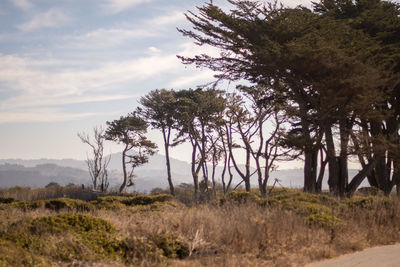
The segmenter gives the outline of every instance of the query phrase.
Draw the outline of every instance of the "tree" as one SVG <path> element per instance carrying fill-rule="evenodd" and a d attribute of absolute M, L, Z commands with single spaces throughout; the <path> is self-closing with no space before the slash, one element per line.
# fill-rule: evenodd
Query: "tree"
<path fill-rule="evenodd" d="M 104 143 L 105 139 L 103 127 L 93 127 L 93 141 L 88 134 L 82 133 L 78 133 L 78 136 L 82 142 L 90 146 L 91 148 L 91 156 L 87 155 L 87 159 L 86 161 L 88 168 L 89 174 L 91 178 L 94 190 L 100 189 L 102 193 L 103 192 L 107 191 L 109 185 L 108 176 L 108 172 L 107 168 L 110 161 L 112 157 L 104 158 Z"/>
<path fill-rule="evenodd" d="M 302 7 L 292 8 L 283 8 L 273 4 L 266 6 L 256 2 L 232 0 L 228 0 L 234 7 L 226 12 L 211 3 L 198 8 L 199 13 L 188 12 L 187 18 L 192 24 L 194 30 L 179 30 L 182 34 L 195 40 L 198 45 L 209 45 L 220 49 L 221 53 L 219 57 L 214 57 L 204 54 L 193 57 L 180 57 L 185 64 L 195 64 L 200 67 L 206 67 L 219 72 L 218 77 L 230 80 L 245 79 L 257 86 L 274 89 L 275 94 L 285 96 L 290 105 L 285 109 L 294 120 L 292 124 L 293 131 L 301 132 L 302 141 L 298 147 L 303 152 L 304 164 L 305 192 L 316 192 L 318 188 L 317 171 L 319 153 L 323 147 L 326 151 L 331 189 L 334 194 L 342 195 L 348 190 L 353 190 L 355 185 L 367 175 L 371 166 L 367 164 L 361 173 L 349 185 L 347 167 L 347 158 L 350 152 L 349 139 L 356 118 L 360 118 L 372 110 L 373 104 L 384 95 L 376 90 L 387 82 L 383 70 L 373 63 L 375 49 L 379 44 L 363 32 L 351 27 L 348 23 L 328 16 L 324 16 Z M 335 143 L 339 143 L 340 151 L 337 157 Z M 339 136 L 332 131 L 339 127 Z"/>
<path fill-rule="evenodd" d="M 236 94 L 227 95 L 227 104 L 226 121 L 225 125 L 226 129 L 225 131 L 230 157 L 234 168 L 244 183 L 246 191 L 249 192 L 251 188 L 250 179 L 253 174 L 251 171 L 251 143 L 256 132 L 253 131 L 255 124 L 251 114 L 246 108 L 245 102 L 241 96 Z M 237 148 L 240 148 L 244 150 L 245 154 L 244 155 L 245 160 L 244 165 L 244 170 L 240 168 L 239 164 L 237 162 L 237 155 L 236 157 L 233 150 Z M 240 143 L 239 145 L 235 138 L 236 133 L 239 137 Z"/>
<path fill-rule="evenodd" d="M 220 91 L 212 89 L 198 89 L 194 90 L 190 89 L 177 91 L 175 94 L 177 101 L 176 103 L 177 111 L 175 115 L 179 132 L 177 139 L 184 137 L 189 140 L 192 146 L 191 167 L 192 175 L 194 183 L 194 197 L 196 201 L 199 199 L 199 191 L 200 189 L 199 174 L 202 170 L 204 183 L 207 189 L 209 183 L 208 179 L 207 162 L 207 158 L 210 148 L 210 141 L 207 134 L 213 131 L 215 122 L 219 115 L 225 109 L 225 102 Z"/>
<path fill-rule="evenodd" d="M 133 181 L 135 168 L 148 162 L 148 158 L 156 152 L 156 144 L 147 139 L 145 135 L 147 131 L 147 123 L 135 112 L 134 112 L 126 116 L 121 116 L 120 119 L 109 122 L 107 122 L 107 128 L 105 134 L 106 139 L 123 145 L 122 158 L 122 165 L 124 178 L 119 190 L 121 192 L 127 187 L 134 185 Z M 133 151 L 133 154 L 128 152 Z"/>
<path fill-rule="evenodd" d="M 357 121 L 359 132 L 352 135 L 352 140 L 357 147 L 365 146 L 357 153 L 362 166 L 373 165 L 373 169 L 368 175 L 368 180 L 371 185 L 379 188 L 386 194 L 390 193 L 395 184 L 399 190 L 400 180 L 399 146 L 400 142 L 399 128 L 400 122 L 399 113 L 400 115 L 400 88 L 399 77 L 400 65 L 399 61 L 400 49 L 400 5 L 396 3 L 376 0 L 367 0 L 350 2 L 341 0 L 337 1 L 328 1 L 324 0 L 314 6 L 315 11 L 322 15 L 343 21 L 353 28 L 363 32 L 379 44 L 374 50 L 373 65 L 386 70 L 387 80 L 382 86 L 376 86 L 375 90 L 384 94 L 385 97 L 379 98 L 369 107 L 379 112 L 373 116 L 365 117 Z"/>
<path fill-rule="evenodd" d="M 286 120 L 283 110 L 286 104 L 284 100 L 270 88 L 266 88 L 259 86 L 239 86 L 238 88 L 250 102 L 248 109 L 250 113 L 253 129 L 250 130 L 250 137 L 255 137 L 252 142 L 249 142 L 249 149 L 256 166 L 256 170 L 258 178 L 258 183 L 261 196 L 266 198 L 267 190 L 267 183 L 269 179 L 270 172 L 276 169 L 276 162 L 282 157 L 286 155 L 289 151 L 283 151 L 280 145 L 283 138 L 283 126 Z"/>
<path fill-rule="evenodd" d="M 170 161 L 169 152 L 169 147 L 176 145 L 176 143 L 171 143 L 171 134 L 174 128 L 176 128 L 176 122 L 174 119 L 174 115 L 176 108 L 176 101 L 174 91 L 170 90 L 163 89 L 159 90 L 158 89 L 152 91 L 145 96 L 140 99 L 140 102 L 144 109 L 139 108 L 139 112 L 152 127 L 161 131 L 163 138 L 166 161 L 167 173 L 167 177 L 170 189 L 170 193 L 175 196 L 173 181 L 172 181 Z"/>

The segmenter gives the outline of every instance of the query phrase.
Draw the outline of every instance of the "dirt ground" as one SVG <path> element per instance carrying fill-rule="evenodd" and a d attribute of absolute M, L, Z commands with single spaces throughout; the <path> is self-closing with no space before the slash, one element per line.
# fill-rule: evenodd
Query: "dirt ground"
<path fill-rule="evenodd" d="M 391 245 L 372 248 L 361 251 L 356 253 L 344 255 L 337 258 L 332 259 L 314 263 L 307 265 L 307 267 L 338 267 L 336 266 L 345 267 L 400 267 L 400 243 L 395 245 Z"/>

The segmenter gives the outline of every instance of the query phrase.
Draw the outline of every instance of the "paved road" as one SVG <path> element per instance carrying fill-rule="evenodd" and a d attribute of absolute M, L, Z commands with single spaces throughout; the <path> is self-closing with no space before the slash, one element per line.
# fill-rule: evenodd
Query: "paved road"
<path fill-rule="evenodd" d="M 364 250 L 363 251 L 345 255 L 332 259 L 314 263 L 307 265 L 307 267 L 371 267 L 400 267 L 400 244 L 396 244 L 398 245 L 393 245 L 377 247 Z"/>

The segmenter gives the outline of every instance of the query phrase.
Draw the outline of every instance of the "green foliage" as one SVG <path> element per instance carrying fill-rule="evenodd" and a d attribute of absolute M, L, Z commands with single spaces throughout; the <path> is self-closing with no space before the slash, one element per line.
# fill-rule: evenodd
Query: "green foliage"
<path fill-rule="evenodd" d="M 150 242 L 147 238 L 139 237 L 130 237 L 122 241 L 121 246 L 122 250 L 124 253 L 123 255 L 127 262 L 135 262 L 136 259 L 141 260 L 151 260 L 149 261 L 160 263 L 164 261 L 165 257 L 162 250 L 156 246 L 153 242 Z"/>
<path fill-rule="evenodd" d="M 177 235 L 175 234 L 163 231 L 163 232 L 158 233 L 154 233 L 150 235 L 149 236 L 149 240 L 151 240 L 157 247 L 163 251 L 164 256 L 168 257 L 169 258 L 177 258 L 182 259 L 188 256 L 189 254 L 189 247 L 186 243 L 179 239 Z"/>
<path fill-rule="evenodd" d="M 124 204 L 128 206 L 141 205 L 147 205 L 152 204 L 156 202 L 164 202 L 171 201 L 174 199 L 173 196 L 165 194 L 162 194 L 158 195 L 151 196 L 147 195 L 141 195 L 134 197 L 130 198 L 126 198 L 120 201 Z"/>
<path fill-rule="evenodd" d="M 258 203 L 256 202 L 260 200 L 259 199 L 254 193 L 241 191 L 235 191 L 228 193 L 225 197 L 220 200 L 222 204 L 226 202 L 232 202 L 236 204 L 241 204 L 252 203 Z"/>
<path fill-rule="evenodd" d="M 382 196 L 383 194 L 383 193 L 379 188 L 372 186 L 368 187 L 363 187 L 358 189 L 357 192 L 359 194 L 363 196 L 378 196 L 378 195 Z"/>
<path fill-rule="evenodd" d="M 181 207 L 182 205 L 181 203 L 177 202 L 173 196 L 166 194 L 161 194 L 159 195 L 138 195 L 129 197 L 119 196 L 115 196 L 99 197 L 96 201 L 92 201 L 93 205 L 100 209 L 102 208 L 107 209 L 115 210 L 115 209 L 131 211 L 135 212 L 139 212 L 156 211 L 170 208 Z"/>
<path fill-rule="evenodd" d="M 57 211 L 64 209 L 72 211 L 85 212 L 90 211 L 95 209 L 93 205 L 85 201 L 80 200 L 76 199 L 69 199 L 61 198 L 59 199 L 54 199 L 45 201 L 45 208 Z"/>
<path fill-rule="evenodd" d="M 97 258 L 107 258 L 114 259 L 120 257 L 120 242 L 117 237 L 117 233 L 114 226 L 102 219 L 82 214 L 71 214 L 67 213 L 54 216 L 46 216 L 35 218 L 26 218 L 10 225 L 0 236 L 1 239 L 15 244 L 18 250 L 21 248 L 33 254 L 52 258 L 53 260 L 70 261 L 74 259 L 79 260 L 91 260 Z"/>
<path fill-rule="evenodd" d="M 101 206 L 102 203 L 120 203 L 126 206 L 145 205 L 154 204 L 152 203 L 161 202 L 166 202 L 174 200 L 174 197 L 170 195 L 166 194 L 161 194 L 157 195 L 139 195 L 130 197 L 118 196 L 113 196 L 99 197 L 96 201 L 92 202 L 97 204 Z"/>
<path fill-rule="evenodd" d="M 314 225 L 323 227 L 330 228 L 336 227 L 343 224 L 343 221 L 339 218 L 337 217 L 322 211 L 323 212 L 319 212 L 311 214 L 308 217 L 308 222 L 310 225 Z"/>
<path fill-rule="evenodd" d="M 17 201 L 14 199 L 14 198 L 0 197 L 0 204 L 7 204 L 12 203 Z"/>
<path fill-rule="evenodd" d="M 57 199 L 43 200 L 36 201 L 16 202 L 10 204 L 13 206 L 19 208 L 25 211 L 29 210 L 33 210 L 41 208 L 49 209 L 50 210 L 59 211 L 63 210 L 68 211 L 85 212 L 95 210 L 95 207 L 90 203 L 82 200 L 76 199 L 61 198 Z"/>
<path fill-rule="evenodd" d="M 13 207 L 16 207 L 23 210 L 24 211 L 31 210 L 35 210 L 41 208 L 45 207 L 44 206 L 45 201 L 41 200 L 37 200 L 39 201 L 31 201 L 19 202 L 15 202 L 11 203 L 12 208 Z"/>
<path fill-rule="evenodd" d="M 266 204 L 272 206 L 278 206 L 288 210 L 292 210 L 297 213 L 306 215 L 318 213 L 322 212 L 329 213 L 340 205 L 338 201 L 330 196 L 317 194 L 311 194 L 298 191 L 291 191 L 270 197 L 265 200 Z"/>
<path fill-rule="evenodd" d="M 0 266 L 51 266 L 51 262 L 47 258 L 39 256 L 26 250 L 19 246 L 14 242 L 6 240 L 0 239 Z"/>
<path fill-rule="evenodd" d="M 383 208 L 388 208 L 393 207 L 394 203 L 393 200 L 390 199 L 386 197 L 374 196 L 362 197 L 364 196 L 354 196 L 354 197 L 347 199 L 343 201 L 345 205 L 349 208 L 355 209 L 359 208 L 364 209 L 372 209 L 376 207 L 377 206 L 379 206 Z"/>
<path fill-rule="evenodd" d="M 113 141 L 124 146 L 122 153 L 122 162 L 123 166 L 124 180 L 120 188 L 121 193 L 125 188 L 125 187 L 134 185 L 133 179 L 134 175 L 133 171 L 135 168 L 148 162 L 148 158 L 155 153 L 157 149 L 157 145 L 148 139 L 145 135 L 147 131 L 147 122 L 137 114 L 139 112 L 134 112 L 125 117 L 121 116 L 120 119 L 109 122 L 107 122 L 107 128 L 105 132 L 105 136 L 106 140 Z M 133 149 L 134 153 L 128 155 L 127 153 Z M 130 171 L 126 170 L 129 165 Z"/>
<path fill-rule="evenodd" d="M 53 216 L 43 216 L 35 218 L 27 217 L 6 226 L 0 230 L 0 265 L 24 266 L 49 265 L 49 260 L 69 262 L 75 260 L 84 261 L 97 260 L 118 261 L 123 263 L 132 264 L 139 260 L 148 260 L 161 263 L 167 258 L 177 258 L 181 259 L 189 255 L 188 245 L 175 234 L 167 232 L 152 233 L 145 237 L 124 237 L 119 235 L 115 227 L 105 220 L 84 214 L 65 213 Z"/>

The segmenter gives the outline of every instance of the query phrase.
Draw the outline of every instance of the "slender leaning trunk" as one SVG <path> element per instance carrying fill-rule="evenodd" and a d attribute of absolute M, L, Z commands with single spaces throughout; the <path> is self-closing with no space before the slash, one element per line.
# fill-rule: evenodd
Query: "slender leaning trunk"
<path fill-rule="evenodd" d="M 125 160 L 126 156 L 127 146 L 126 146 L 122 153 L 122 163 L 124 179 L 122 185 L 121 185 L 119 190 L 120 194 L 125 188 L 127 183 L 127 177 L 126 162 L 126 158 Z"/>
<path fill-rule="evenodd" d="M 171 195 L 175 196 L 175 192 L 174 187 L 172 180 L 171 170 L 169 152 L 169 146 L 170 132 L 171 132 L 169 128 L 168 133 L 167 135 L 164 128 L 163 130 L 164 146 L 166 159 L 167 175 L 167 179 L 169 184 L 170 190 Z"/>

